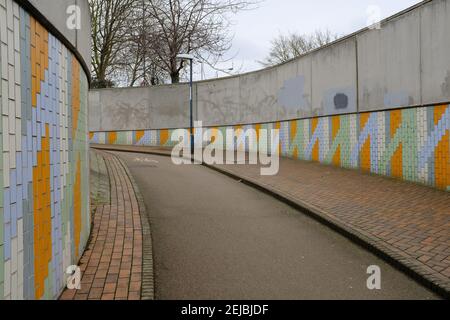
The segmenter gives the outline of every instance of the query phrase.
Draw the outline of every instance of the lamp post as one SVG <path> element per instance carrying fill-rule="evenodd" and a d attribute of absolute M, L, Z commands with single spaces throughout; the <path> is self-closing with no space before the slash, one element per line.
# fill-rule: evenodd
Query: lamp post
<path fill-rule="evenodd" d="M 177 59 L 182 60 L 188 60 L 190 63 L 190 79 L 189 83 L 190 91 L 190 134 L 191 154 L 191 161 L 194 161 L 194 149 L 195 145 L 194 140 L 194 135 L 193 108 L 193 66 L 194 56 L 193 56 L 189 54 L 179 54 L 178 56 L 177 54 Z"/>

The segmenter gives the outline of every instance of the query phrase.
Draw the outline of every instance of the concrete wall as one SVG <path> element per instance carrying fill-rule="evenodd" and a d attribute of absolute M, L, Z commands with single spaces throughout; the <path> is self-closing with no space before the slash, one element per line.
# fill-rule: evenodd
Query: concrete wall
<path fill-rule="evenodd" d="M 422 103 L 427 104 L 443 101 L 450 100 L 450 74 L 449 59 L 450 43 L 449 39 L 450 21 L 450 1 L 438 1 L 434 4 L 423 8 L 421 12 L 421 41 L 422 85 L 421 91 L 422 99 Z"/>
<path fill-rule="evenodd" d="M 450 2 L 445 0 L 428 1 L 385 20 L 380 30 L 365 29 L 309 54 L 279 66 L 234 77 L 195 83 L 195 93 L 196 119 L 204 121 L 204 125 L 212 126 L 267 122 L 302 118 L 436 104 L 450 101 L 450 60 L 448 54 L 450 47 L 448 32 L 450 25 Z M 184 84 L 177 86 L 127 89 L 95 90 L 91 92 L 90 117 L 90 131 L 175 128 L 188 126 L 188 91 Z"/>
<path fill-rule="evenodd" d="M 391 21 L 380 30 L 364 33 L 357 36 L 358 48 L 359 92 L 360 110 L 365 111 L 390 108 L 396 108 L 400 106 L 422 105 L 421 82 L 421 42 L 420 38 L 421 10 L 415 10 Z M 440 67 L 450 67 L 444 64 Z"/>
<path fill-rule="evenodd" d="M 71 265 L 77 265 L 88 239 L 90 231 L 87 105 L 88 99 L 88 78 L 75 54 L 64 45 L 67 41 L 58 38 L 21 5 L 29 6 L 23 1 L 0 0 L 0 108 L 1 112 L 0 133 L 0 299 L 56 299 L 66 284 L 65 269 Z M 34 1 L 41 12 L 54 22 L 54 27 L 61 27 L 62 18 L 65 14 L 65 5 L 70 1 L 40 1 Z M 88 43 L 83 43 L 82 48 L 88 48 Z"/>
<path fill-rule="evenodd" d="M 310 160 L 425 184 L 450 192 L 450 54 L 450 0 L 427 1 L 385 20 L 379 29 L 365 29 L 307 55 L 275 67 L 234 77 L 195 83 L 195 118 L 218 133 L 229 127 L 236 129 L 236 125 L 244 125 L 243 129 L 279 128 L 282 154 L 297 159 Z M 172 128 L 185 128 L 189 126 L 188 109 L 188 89 L 186 85 L 147 88 L 95 90 L 90 93 L 90 143 L 172 146 Z M 259 146 L 253 142 L 249 149 Z M 197 145 L 201 142 L 197 136 Z"/>
<path fill-rule="evenodd" d="M 88 0 L 28 0 L 32 5 L 48 19 L 51 24 L 67 39 L 80 54 L 89 70 L 91 66 L 91 29 L 90 14 Z M 69 16 L 67 13 L 67 8 L 72 5 L 77 5 L 80 9 L 81 17 L 81 22 L 80 29 L 76 29 L 72 30 L 67 27 L 67 20 Z"/>
<path fill-rule="evenodd" d="M 91 124 L 98 123 L 98 126 L 106 128 L 116 128 L 116 130 L 121 130 L 133 127 L 140 129 L 149 128 L 173 128 L 180 127 L 185 125 L 185 120 L 189 118 L 189 107 L 185 107 L 190 105 L 186 97 L 189 97 L 189 88 L 184 85 L 153 87 L 143 89 L 139 88 L 116 89 L 92 90 L 89 95 L 89 103 L 90 107 L 89 121 Z"/>

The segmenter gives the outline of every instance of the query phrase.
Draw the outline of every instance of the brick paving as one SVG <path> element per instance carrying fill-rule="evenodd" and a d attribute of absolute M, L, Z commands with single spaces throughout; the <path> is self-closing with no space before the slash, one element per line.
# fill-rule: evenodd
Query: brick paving
<path fill-rule="evenodd" d="M 65 290 L 59 299 L 66 300 L 140 300 L 142 291 L 143 255 L 143 237 L 140 205 L 131 180 L 128 176 L 126 169 L 118 158 L 111 154 L 104 152 L 96 152 L 104 158 L 110 181 L 110 203 L 94 205 L 93 223 L 90 241 L 86 250 L 80 261 L 80 266 L 82 274 L 81 285 L 81 290 Z"/>
<path fill-rule="evenodd" d="M 316 163 L 281 158 L 280 163 L 280 172 L 275 176 L 261 176 L 259 165 L 219 165 L 214 167 L 224 172 L 240 178 L 252 184 L 263 188 L 305 208 L 327 221 L 343 229 L 347 234 L 351 234 L 378 251 L 382 252 L 405 268 L 421 278 L 447 296 L 450 291 L 450 193 L 415 184 L 373 175 L 363 174 L 358 171 L 326 166 Z M 170 151 L 162 148 L 121 146 L 107 146 L 95 145 L 96 148 L 113 148 L 117 150 L 145 152 L 167 155 Z"/>
<path fill-rule="evenodd" d="M 428 279 L 433 283 L 446 291 L 450 291 L 450 194 L 427 187 L 372 175 L 361 174 L 360 172 L 289 159 L 282 159 L 280 163 L 280 173 L 276 176 L 260 176 L 259 166 L 238 165 L 218 167 L 242 178 L 255 182 L 268 189 L 302 202 L 308 207 L 317 208 L 320 214 L 330 218 L 332 222 L 349 228 L 369 241 L 371 245 L 385 252 Z"/>

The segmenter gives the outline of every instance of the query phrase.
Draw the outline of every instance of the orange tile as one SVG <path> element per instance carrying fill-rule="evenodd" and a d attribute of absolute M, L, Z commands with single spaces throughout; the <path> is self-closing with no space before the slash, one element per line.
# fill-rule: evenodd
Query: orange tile
<path fill-rule="evenodd" d="M 319 161 L 320 150 L 319 149 L 319 140 L 317 140 L 314 145 L 312 151 L 312 160 L 315 161 Z M 311 137 L 313 136 L 318 126 L 319 120 L 319 118 L 313 118 L 311 121 Z"/>
<path fill-rule="evenodd" d="M 160 145 L 162 146 L 166 145 L 167 141 L 168 143 L 169 137 L 169 130 L 165 129 L 164 130 L 160 130 Z"/>
<path fill-rule="evenodd" d="M 367 139 L 364 143 L 361 149 L 360 156 L 360 166 L 363 171 L 370 171 L 371 169 L 371 158 L 370 151 L 371 143 L 371 139 L 370 134 Z M 368 123 L 370 117 L 370 113 L 364 113 L 360 115 L 360 126 L 362 132 Z"/>
<path fill-rule="evenodd" d="M 337 136 L 340 130 L 340 116 L 333 116 L 332 119 L 332 139 L 334 140 Z"/>
<path fill-rule="evenodd" d="M 107 143 L 110 144 L 115 144 L 117 140 L 117 133 L 115 132 L 110 132 L 106 135 L 108 135 Z"/>
<path fill-rule="evenodd" d="M 391 159 L 391 175 L 396 178 L 403 178 L 403 146 L 401 142 Z M 397 132 L 401 125 L 402 119 L 402 110 L 395 110 L 390 112 L 390 128 L 391 138 L 394 138 Z"/>
<path fill-rule="evenodd" d="M 398 148 L 394 154 L 391 161 L 392 165 L 392 176 L 396 178 L 403 178 L 403 145 L 401 142 Z"/>
<path fill-rule="evenodd" d="M 332 161 L 333 165 L 338 166 L 342 165 L 341 164 L 341 148 L 340 144 L 337 148 L 336 152 L 333 157 Z"/>
<path fill-rule="evenodd" d="M 292 142 L 295 138 L 297 134 L 297 122 L 295 119 L 294 121 L 290 121 L 290 141 Z"/>
<path fill-rule="evenodd" d="M 260 131 L 262 127 L 262 125 L 260 124 L 255 124 L 255 126 L 254 126 L 257 136 L 258 141 L 259 143 Z"/>
<path fill-rule="evenodd" d="M 444 136 L 437 146 L 435 150 L 435 157 L 434 161 L 435 167 L 435 177 L 436 187 L 442 189 L 446 190 L 450 183 L 450 131 L 446 129 L 446 132 Z M 442 106 L 438 106 L 434 108 L 434 122 L 436 126 L 442 118 L 448 106 L 444 105 Z"/>
<path fill-rule="evenodd" d="M 30 27 L 31 49 L 31 68 L 32 86 L 31 91 L 32 97 L 32 106 L 35 107 L 37 106 L 37 95 L 40 94 L 41 88 L 41 81 L 45 81 L 45 71 L 48 70 L 49 59 L 48 56 L 48 32 L 32 17 L 30 17 Z"/>
<path fill-rule="evenodd" d="M 43 296 L 45 289 L 45 280 L 48 276 L 48 265 L 51 260 L 52 254 L 51 223 L 51 204 L 50 181 L 50 164 L 48 160 L 50 158 L 49 137 L 49 124 L 45 125 L 45 136 L 41 138 L 42 150 L 37 152 L 37 166 L 33 168 L 33 197 L 35 201 L 33 203 L 33 213 L 35 229 L 34 236 L 34 249 L 35 259 L 34 263 L 35 279 L 35 295 L 38 300 Z"/>
<path fill-rule="evenodd" d="M 145 131 L 141 130 L 143 131 L 136 131 L 136 143 L 138 143 L 142 138 L 145 134 Z"/>

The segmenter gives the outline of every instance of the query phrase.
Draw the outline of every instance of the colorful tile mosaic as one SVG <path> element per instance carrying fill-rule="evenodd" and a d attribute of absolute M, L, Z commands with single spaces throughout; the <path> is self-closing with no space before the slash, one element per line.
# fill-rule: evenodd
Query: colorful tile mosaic
<path fill-rule="evenodd" d="M 280 129 L 281 155 L 293 158 L 317 162 L 347 168 L 359 169 L 363 171 L 423 184 L 450 191 L 450 105 L 440 105 L 430 107 L 408 108 L 386 111 L 335 116 L 233 127 L 238 136 L 237 140 L 242 141 L 247 129 L 252 128 L 258 130 L 276 128 Z M 174 130 L 148 130 L 143 131 L 109 132 L 91 132 L 90 143 L 173 147 L 174 143 L 169 140 Z M 246 150 L 255 150 L 255 142 L 250 141 L 246 146 Z M 218 127 L 213 130 L 221 130 L 226 140 L 224 131 L 228 127 Z M 225 141 L 229 147 L 229 141 Z"/>
<path fill-rule="evenodd" d="M 0 71 L 1 77 L 0 98 L 1 120 L 0 159 L 0 299 L 53 299 L 58 297 L 65 285 L 65 271 L 68 266 L 76 264 L 88 239 L 90 230 L 88 176 L 87 98 L 88 80 L 75 56 L 54 36 L 13 0 L 0 1 Z"/>

